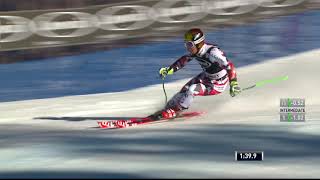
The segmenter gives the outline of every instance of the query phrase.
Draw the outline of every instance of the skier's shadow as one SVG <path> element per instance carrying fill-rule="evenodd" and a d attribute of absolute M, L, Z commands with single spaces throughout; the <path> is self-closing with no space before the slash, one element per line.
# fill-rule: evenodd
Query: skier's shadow
<path fill-rule="evenodd" d="M 141 118 L 139 117 L 55 117 L 50 116 L 46 117 L 36 117 L 32 119 L 41 120 L 55 120 L 72 121 L 76 122 L 78 121 L 95 120 L 128 120 L 134 118 Z"/>

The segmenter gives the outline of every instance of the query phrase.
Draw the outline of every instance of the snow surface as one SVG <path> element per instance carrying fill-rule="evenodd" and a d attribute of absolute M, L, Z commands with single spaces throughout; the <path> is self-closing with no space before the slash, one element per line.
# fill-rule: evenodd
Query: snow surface
<path fill-rule="evenodd" d="M 284 75 L 290 76 L 287 81 L 249 90 L 234 98 L 229 97 L 228 91 L 218 96 L 197 97 L 189 111 L 207 111 L 205 115 L 183 121 L 177 121 L 138 126 L 131 128 L 116 130 L 97 129 L 97 120 L 101 120 L 124 117 L 146 116 L 162 107 L 164 102 L 164 97 L 161 84 L 117 93 L 108 93 L 0 103 L 0 178 L 8 177 L 41 178 L 173 178 L 320 178 L 320 172 L 320 110 L 319 85 L 320 49 L 243 67 L 238 69 L 238 77 L 240 85 L 244 88 L 253 84 L 258 81 Z M 306 98 L 306 122 L 280 122 L 279 117 L 279 98 Z M 235 162 L 234 152 L 242 150 L 264 151 L 264 162 Z M 166 84 L 167 93 L 170 97 L 181 88 L 187 79 Z"/>

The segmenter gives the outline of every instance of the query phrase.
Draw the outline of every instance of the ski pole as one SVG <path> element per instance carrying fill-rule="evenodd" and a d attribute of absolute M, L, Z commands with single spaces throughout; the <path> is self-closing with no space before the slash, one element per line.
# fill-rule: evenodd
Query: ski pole
<path fill-rule="evenodd" d="M 167 95 L 164 84 L 165 84 L 164 77 L 162 77 L 162 86 L 165 97 L 165 106 L 167 103 Z"/>
<path fill-rule="evenodd" d="M 255 87 L 261 87 L 267 84 L 274 83 L 282 81 L 288 80 L 288 76 L 280 76 L 282 77 L 271 78 L 273 79 L 263 80 L 258 82 L 253 85 L 242 89 L 242 91 L 243 91 L 254 88 Z"/>

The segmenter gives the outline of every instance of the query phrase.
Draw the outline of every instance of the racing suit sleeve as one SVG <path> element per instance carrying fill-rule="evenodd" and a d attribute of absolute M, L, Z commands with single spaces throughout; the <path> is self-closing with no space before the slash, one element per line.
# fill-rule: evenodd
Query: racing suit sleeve
<path fill-rule="evenodd" d="M 232 61 L 228 60 L 223 51 L 222 51 L 218 48 L 213 48 L 210 53 L 210 60 L 214 62 L 214 61 L 218 62 L 221 67 L 225 68 L 228 74 L 229 80 L 229 81 L 236 80 L 237 80 L 237 76 L 234 64 L 233 65 Z"/>
<path fill-rule="evenodd" d="M 172 71 L 172 69 L 174 73 L 175 72 L 182 68 L 189 62 L 193 59 L 193 57 L 189 55 L 185 55 L 181 57 L 177 60 L 170 66 L 168 71 Z"/>

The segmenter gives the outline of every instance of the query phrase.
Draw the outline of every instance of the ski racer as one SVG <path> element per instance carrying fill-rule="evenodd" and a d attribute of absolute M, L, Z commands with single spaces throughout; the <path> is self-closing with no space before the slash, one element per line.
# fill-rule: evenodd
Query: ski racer
<path fill-rule="evenodd" d="M 206 96 L 217 95 L 225 91 L 228 85 L 230 86 L 229 92 L 232 97 L 237 95 L 242 91 L 237 81 L 237 76 L 234 64 L 227 58 L 222 50 L 216 45 L 210 44 L 205 42 L 205 36 L 201 29 L 194 28 L 187 31 L 184 36 L 185 46 L 189 54 L 182 56 L 170 66 L 161 68 L 159 72 L 160 76 L 164 79 L 167 75 L 171 75 L 184 67 L 189 62 L 194 59 L 199 63 L 203 70 L 200 74 L 193 78 L 183 86 L 181 90 L 177 93 L 169 100 L 164 109 L 150 116 L 154 119 L 162 119 L 160 118 L 169 119 L 174 118 L 181 112 L 189 108 L 195 96 Z"/>

